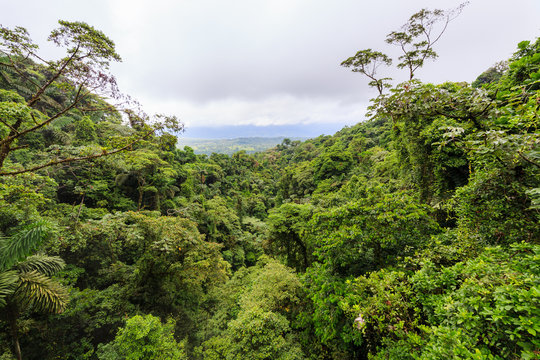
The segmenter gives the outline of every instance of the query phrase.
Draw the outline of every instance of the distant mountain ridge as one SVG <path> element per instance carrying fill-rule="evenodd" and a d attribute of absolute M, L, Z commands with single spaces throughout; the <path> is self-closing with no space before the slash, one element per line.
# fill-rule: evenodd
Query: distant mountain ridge
<path fill-rule="evenodd" d="M 210 155 L 213 153 L 217 153 L 231 155 L 236 152 L 241 151 L 246 151 L 246 153 L 253 153 L 263 151 L 274 147 L 287 138 L 291 140 L 306 140 L 306 137 L 289 137 L 280 136 L 276 137 L 243 137 L 228 139 L 207 139 L 185 138 L 179 138 L 177 147 L 182 148 L 187 145 L 192 148 L 196 154 L 205 154 Z"/>
<path fill-rule="evenodd" d="M 254 125 L 237 125 L 215 126 L 186 126 L 185 132 L 179 135 L 183 137 L 195 139 L 230 139 L 248 137 L 265 137 L 269 138 L 282 137 L 299 137 L 312 138 L 317 137 L 322 134 L 331 135 L 342 129 L 347 124 L 337 123 L 312 123 L 308 124 L 271 125 L 260 126 Z M 364 119 L 358 119 L 359 122 Z"/>

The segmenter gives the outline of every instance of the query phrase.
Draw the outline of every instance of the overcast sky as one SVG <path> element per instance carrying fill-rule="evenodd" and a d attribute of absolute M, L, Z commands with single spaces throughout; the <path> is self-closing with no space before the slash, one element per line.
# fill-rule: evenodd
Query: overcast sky
<path fill-rule="evenodd" d="M 399 28 L 415 12 L 425 7 L 446 9 L 456 7 L 461 1 L 439 0 L 204 0 L 100 0 L 86 1 L 64 0 L 0 0 L 0 23 L 5 26 L 24 26 L 49 57 L 55 54 L 46 41 L 49 32 L 56 27 L 58 19 L 87 22 L 114 40 L 123 62 L 111 67 L 121 90 L 139 100 L 149 113 L 165 113 L 177 115 L 190 128 L 220 127 L 234 125 L 282 125 L 318 129 L 351 125 L 363 120 L 366 106 L 375 94 L 361 75 L 339 66 L 341 62 L 361 49 L 370 48 L 381 50 L 397 57 L 399 53 L 384 42 L 387 33 Z M 430 82 L 470 81 L 497 61 L 508 59 L 520 40 L 533 40 L 540 35 L 540 0 L 472 0 L 460 16 L 451 22 L 445 34 L 435 48 L 440 57 L 437 61 L 428 63 L 418 74 L 419 79 Z M 406 80 L 406 72 L 388 71 L 397 80 Z M 282 135 L 303 136 L 299 133 Z"/>

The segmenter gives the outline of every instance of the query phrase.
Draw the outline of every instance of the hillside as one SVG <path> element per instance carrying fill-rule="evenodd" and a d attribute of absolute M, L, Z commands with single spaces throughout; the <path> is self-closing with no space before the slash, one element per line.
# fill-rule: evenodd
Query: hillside
<path fill-rule="evenodd" d="M 213 153 L 231 155 L 236 152 L 241 151 L 251 154 L 269 149 L 281 143 L 286 137 L 245 137 L 230 139 L 204 139 L 186 138 L 180 137 L 178 141 L 178 146 L 181 150 L 185 146 L 189 146 L 194 150 L 195 154 L 203 154 L 210 155 Z M 305 138 L 293 137 L 289 140 L 305 140 Z"/>
<path fill-rule="evenodd" d="M 372 84 L 381 94 L 371 101 L 370 120 L 301 142 L 285 139 L 265 152 L 199 155 L 175 136 L 183 127 L 176 117 L 150 116 L 128 105 L 108 70 L 110 62 L 121 60 L 109 38 L 85 23 L 63 22 L 50 36 L 67 51 L 59 62 L 43 62 L 25 30 L 0 28 L 0 350 L 0 359 L 228 359 L 334 360 L 385 359 L 535 359 L 540 352 L 540 226 L 540 40 L 520 42 L 508 65 L 489 68 L 473 82 L 424 83 L 413 77 L 413 65 L 420 65 L 432 48 L 409 54 L 409 80 L 393 87 L 372 73 Z M 368 48 L 343 63 L 366 74 L 367 64 L 389 60 Z M 267 139 L 258 138 L 220 143 L 228 147 L 265 143 Z M 423 34 L 417 22 L 410 37 Z M 410 21 L 428 16 L 420 11 Z"/>

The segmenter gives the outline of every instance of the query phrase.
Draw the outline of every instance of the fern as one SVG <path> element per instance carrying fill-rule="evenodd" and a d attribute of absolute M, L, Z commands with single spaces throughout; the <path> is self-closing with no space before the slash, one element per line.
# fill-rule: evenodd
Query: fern
<path fill-rule="evenodd" d="M 2 83 L 6 85 L 11 86 L 12 84 L 12 80 L 9 75 L 9 74 L 3 71 L 2 72 L 2 67 L 0 63 L 0 83 Z"/>
<path fill-rule="evenodd" d="M 63 116 L 56 119 L 51 123 L 55 128 L 62 129 L 67 126 L 73 124 L 74 121 L 73 118 L 67 116 Z"/>

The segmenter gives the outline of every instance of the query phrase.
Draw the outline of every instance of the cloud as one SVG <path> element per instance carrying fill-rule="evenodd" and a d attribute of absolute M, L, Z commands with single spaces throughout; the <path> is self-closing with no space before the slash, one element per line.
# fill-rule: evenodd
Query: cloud
<path fill-rule="evenodd" d="M 323 124 L 334 123 L 346 125 L 351 125 L 364 120 L 367 104 L 356 101 L 351 101 L 345 104 L 340 100 L 329 98 L 296 97 L 289 95 L 273 95 L 260 100 L 229 98 L 209 101 L 203 103 L 184 101 L 163 101 L 153 102 L 148 109 L 153 112 L 164 112 L 178 115 L 187 126 L 196 126 L 215 127 L 227 125 L 254 125 L 258 126 L 300 124 Z"/>
<path fill-rule="evenodd" d="M 27 0 L 23 3 L 7 2 L 2 9 L 2 24 L 10 26 L 21 25 L 29 28 L 33 38 L 42 44 L 58 18 L 85 21 L 101 30 L 114 40 L 124 62 L 111 67 L 122 91 L 140 100 L 149 112 L 173 113 L 189 124 L 219 125 L 232 124 L 281 124 L 339 122 L 349 124 L 362 120 L 367 102 L 374 94 L 363 77 L 339 66 L 341 62 L 360 49 L 371 48 L 384 51 L 396 58 L 400 51 L 384 43 L 385 36 L 405 22 L 410 15 L 424 7 L 451 8 L 457 6 L 461 0 L 386 0 L 375 2 L 352 0 L 329 1 L 325 0 L 201 0 L 195 1 L 181 0 L 97 0 L 90 2 L 59 0 Z M 452 24 L 436 47 L 440 59 L 425 65 L 417 75 L 424 81 L 470 81 L 494 63 L 509 58 L 519 41 L 533 38 L 539 34 L 538 17 L 540 6 L 539 0 L 523 0 L 510 3 L 506 0 L 474 0 Z M 389 75 L 398 81 L 406 78 L 405 72 L 381 69 L 381 74 Z"/>

